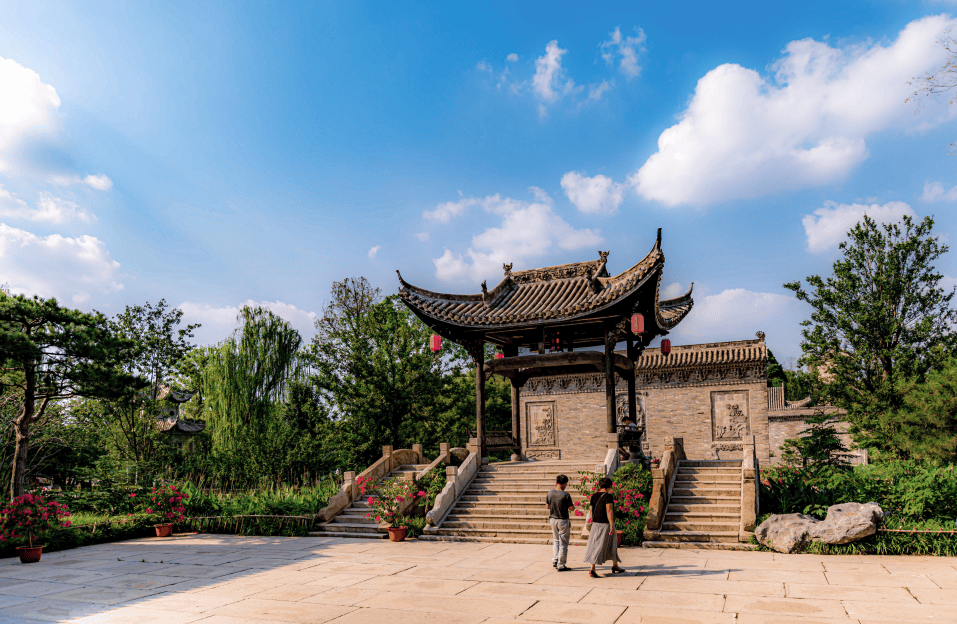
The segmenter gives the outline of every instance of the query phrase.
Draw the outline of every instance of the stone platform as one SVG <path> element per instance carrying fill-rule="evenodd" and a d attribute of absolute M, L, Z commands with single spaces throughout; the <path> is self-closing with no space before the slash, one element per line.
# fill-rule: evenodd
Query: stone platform
<path fill-rule="evenodd" d="M 589 579 L 581 547 L 571 547 L 569 562 L 574 571 L 558 573 L 550 565 L 551 547 L 534 545 L 407 541 L 403 543 L 331 538 L 270 538 L 194 535 L 121 542 L 43 555 L 41 563 L 25 565 L 10 559 L 0 560 L 0 624 L 47 622 L 157 624 L 367 623 L 448 624 L 562 623 L 566 624 L 709 623 L 781 624 L 957 622 L 957 558 L 786 555 L 758 552 L 621 549 L 625 575 L 609 576 L 607 567 L 598 567 L 603 578 Z"/>

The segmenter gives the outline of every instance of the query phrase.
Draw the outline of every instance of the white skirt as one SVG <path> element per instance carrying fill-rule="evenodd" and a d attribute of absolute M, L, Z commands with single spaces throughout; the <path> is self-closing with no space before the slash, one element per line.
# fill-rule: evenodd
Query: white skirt
<path fill-rule="evenodd" d="M 596 523 L 592 522 L 590 530 L 589 537 L 584 557 L 584 562 L 595 565 L 600 565 L 609 560 L 613 562 L 620 562 L 617 551 L 617 536 L 612 536 L 610 533 L 611 526 L 607 523 Z"/>

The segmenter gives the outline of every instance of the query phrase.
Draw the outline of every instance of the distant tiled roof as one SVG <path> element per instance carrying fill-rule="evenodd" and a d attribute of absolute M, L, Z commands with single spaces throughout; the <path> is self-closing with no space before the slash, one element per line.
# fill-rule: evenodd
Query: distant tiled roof
<path fill-rule="evenodd" d="M 703 367 L 714 365 L 763 364 L 767 362 L 767 349 L 763 339 L 682 346 L 673 346 L 669 355 L 662 355 L 660 348 L 646 349 L 635 363 L 636 369 L 646 370 Z"/>
<path fill-rule="evenodd" d="M 510 265 L 504 265 L 505 277 L 493 290 L 486 290 L 483 282 L 483 293 L 474 295 L 456 295 L 432 292 L 409 284 L 399 275 L 401 286 L 399 296 L 409 307 L 443 323 L 465 327 L 498 327 L 523 324 L 546 320 L 555 321 L 571 320 L 606 308 L 630 295 L 650 279 L 654 279 L 655 298 L 664 262 L 659 239 L 652 251 L 636 265 L 616 276 L 609 276 L 606 267 L 608 252 L 601 252 L 598 260 L 513 272 Z M 657 302 L 656 318 L 659 326 L 666 330 L 675 326 L 688 312 L 693 304 L 689 291 L 686 295 L 672 300 Z"/>
<path fill-rule="evenodd" d="M 161 431 L 167 432 L 190 433 L 197 433 L 203 431 L 206 427 L 206 422 L 199 420 L 183 419 L 173 416 L 174 417 L 162 418 L 156 420 L 157 428 Z"/>
<path fill-rule="evenodd" d="M 159 386 L 156 400 L 165 400 L 174 403 L 183 403 L 189 401 L 196 393 L 196 391 L 179 391 L 173 390 L 168 384 L 163 386 Z"/>

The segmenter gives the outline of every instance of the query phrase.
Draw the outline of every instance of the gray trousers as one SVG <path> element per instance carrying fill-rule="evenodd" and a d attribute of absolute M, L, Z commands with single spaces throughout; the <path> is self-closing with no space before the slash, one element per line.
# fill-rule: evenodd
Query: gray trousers
<path fill-rule="evenodd" d="M 557 562 L 559 566 L 564 566 L 567 560 L 568 549 L 570 537 L 570 520 L 550 518 L 550 523 L 553 536 L 553 562 Z"/>

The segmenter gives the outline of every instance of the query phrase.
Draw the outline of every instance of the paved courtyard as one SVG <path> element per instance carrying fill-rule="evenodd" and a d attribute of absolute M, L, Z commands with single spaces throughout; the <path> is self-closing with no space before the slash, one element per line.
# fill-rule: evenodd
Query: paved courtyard
<path fill-rule="evenodd" d="M 784 555 L 753 552 L 622 549 L 626 575 L 590 579 L 582 560 L 583 548 L 572 547 L 569 562 L 576 570 L 559 574 L 550 565 L 550 547 L 507 544 L 404 542 L 310 538 L 272 538 L 199 535 L 112 543 L 45 555 L 39 564 L 24 565 L 13 559 L 0 560 L 0 624 L 43 621 L 68 622 L 259 624 L 266 622 L 325 623 L 503 624 L 509 622 L 597 623 L 692 623 L 957 622 L 957 558 Z"/>

